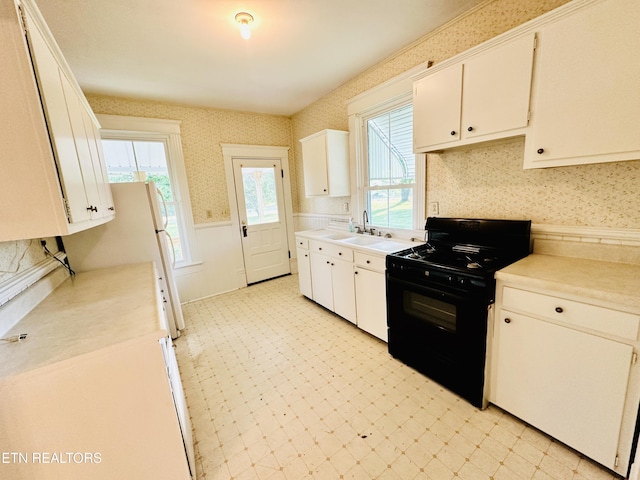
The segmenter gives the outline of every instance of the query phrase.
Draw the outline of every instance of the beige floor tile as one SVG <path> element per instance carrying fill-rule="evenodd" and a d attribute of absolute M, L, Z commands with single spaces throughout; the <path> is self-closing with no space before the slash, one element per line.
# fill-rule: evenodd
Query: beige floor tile
<path fill-rule="evenodd" d="M 492 405 L 483 412 L 390 356 L 384 343 L 300 295 L 295 274 L 182 306 L 188 328 L 175 343 L 193 429 L 199 480 L 233 480 L 370 479 L 395 480 L 615 480 L 615 475 Z"/>

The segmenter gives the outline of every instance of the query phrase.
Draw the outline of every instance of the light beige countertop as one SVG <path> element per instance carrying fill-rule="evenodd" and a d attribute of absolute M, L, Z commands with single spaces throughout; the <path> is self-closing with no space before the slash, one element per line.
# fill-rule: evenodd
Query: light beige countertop
<path fill-rule="evenodd" d="M 168 336 L 156 282 L 156 274 L 153 262 L 121 266 L 80 273 L 66 280 L 7 333 L 5 337 L 26 333 L 26 339 L 12 343 L 0 342 L 0 378 L 21 373 L 147 335 Z"/>
<path fill-rule="evenodd" d="M 572 295 L 629 308 L 633 311 L 640 313 L 640 265 L 611 262 L 597 260 L 539 254 L 532 254 L 527 257 L 496 272 L 496 279 L 508 282 L 516 282 L 521 285 L 548 291 Z"/>
<path fill-rule="evenodd" d="M 380 255 L 384 255 L 420 245 L 425 242 L 413 242 L 409 240 L 364 234 L 359 234 L 346 231 L 327 229 L 315 229 L 295 232 L 295 236 L 306 238 L 312 240 L 318 240 L 327 241 L 332 243 L 364 252 Z"/>

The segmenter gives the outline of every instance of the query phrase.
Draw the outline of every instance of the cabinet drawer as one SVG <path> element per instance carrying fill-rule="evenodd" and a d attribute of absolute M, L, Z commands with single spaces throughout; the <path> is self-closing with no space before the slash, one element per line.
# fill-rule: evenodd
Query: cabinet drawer
<path fill-rule="evenodd" d="M 313 252 L 322 253 L 329 256 L 339 259 L 347 261 L 353 261 L 353 252 L 350 248 L 340 245 L 336 245 L 332 243 L 313 240 L 309 240 L 309 249 Z"/>
<path fill-rule="evenodd" d="M 580 327 L 596 330 L 605 333 L 633 340 L 637 340 L 640 321 L 640 316 L 629 313 L 565 299 L 504 286 L 502 303 L 504 307 L 536 316 L 563 322 Z"/>
<path fill-rule="evenodd" d="M 385 258 L 387 257 L 382 256 L 372 255 L 364 253 L 358 252 L 354 252 L 355 264 L 358 266 L 381 272 L 385 272 Z"/>
<path fill-rule="evenodd" d="M 297 248 L 305 249 L 309 249 L 309 240 L 305 238 L 300 237 L 296 237 L 296 242 Z"/>

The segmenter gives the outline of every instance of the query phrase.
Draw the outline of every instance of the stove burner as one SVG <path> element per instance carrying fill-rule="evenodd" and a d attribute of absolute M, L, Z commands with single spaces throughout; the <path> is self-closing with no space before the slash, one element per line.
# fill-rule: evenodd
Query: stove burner
<path fill-rule="evenodd" d="M 482 264 L 481 264 L 477 261 L 473 260 L 470 256 L 466 255 L 465 254 L 465 258 L 468 262 L 466 266 L 467 268 L 472 269 L 479 269 L 484 268 Z M 486 259 L 484 260 L 488 260 L 490 259 Z"/>

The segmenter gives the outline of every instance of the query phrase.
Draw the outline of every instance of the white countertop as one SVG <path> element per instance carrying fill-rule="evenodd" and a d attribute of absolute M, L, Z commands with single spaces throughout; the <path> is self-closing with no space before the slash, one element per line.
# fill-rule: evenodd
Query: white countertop
<path fill-rule="evenodd" d="M 296 232 L 295 235 L 309 239 L 315 239 L 329 242 L 362 251 L 382 255 L 399 251 L 415 246 L 423 244 L 425 242 L 414 242 L 402 239 L 381 237 L 373 235 L 352 233 L 347 231 L 326 229 L 309 230 Z M 359 241 L 363 243 L 353 243 Z"/>
<path fill-rule="evenodd" d="M 161 338 L 167 335 L 156 282 L 156 274 L 153 262 L 121 266 L 80 273 L 64 282 L 4 336 L 9 337 L 15 334 L 27 333 L 27 339 L 12 343 L 0 342 L 0 378 L 18 374 L 100 349 L 138 337 L 153 335 Z"/>
<path fill-rule="evenodd" d="M 603 302 L 629 308 L 635 312 L 640 313 L 640 265 L 610 262 L 589 259 L 537 254 L 532 254 L 527 257 L 496 272 L 496 279 L 506 281 L 516 282 L 524 286 L 589 298 Z"/>

